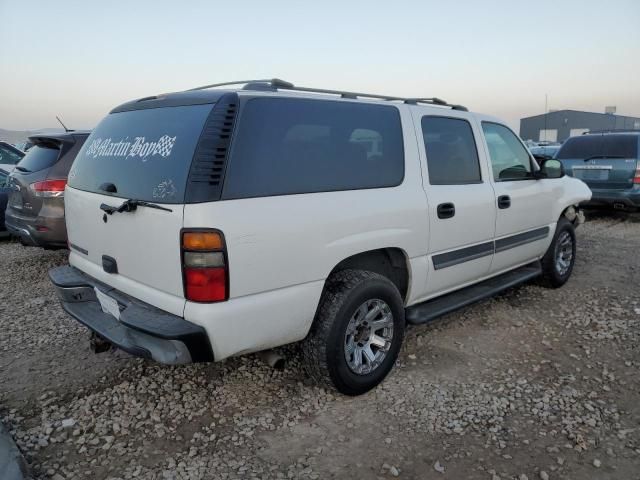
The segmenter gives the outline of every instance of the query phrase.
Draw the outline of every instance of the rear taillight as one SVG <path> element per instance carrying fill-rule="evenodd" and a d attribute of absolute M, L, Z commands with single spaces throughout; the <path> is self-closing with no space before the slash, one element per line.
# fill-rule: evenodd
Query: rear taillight
<path fill-rule="evenodd" d="M 199 302 L 216 302 L 228 300 L 228 271 L 226 250 L 224 238 L 221 232 L 205 230 L 190 231 L 186 230 L 182 232 L 181 249 L 184 288 L 185 298 L 190 301 Z"/>
<path fill-rule="evenodd" d="M 34 192 L 35 196 L 42 197 L 62 197 L 64 194 L 64 190 L 66 186 L 67 180 L 65 179 L 57 179 L 53 180 L 49 180 L 41 181 L 30 184 L 30 189 Z"/>
<path fill-rule="evenodd" d="M 636 166 L 635 174 L 634 175 L 633 184 L 640 184 L 640 160 L 638 160 Z"/>

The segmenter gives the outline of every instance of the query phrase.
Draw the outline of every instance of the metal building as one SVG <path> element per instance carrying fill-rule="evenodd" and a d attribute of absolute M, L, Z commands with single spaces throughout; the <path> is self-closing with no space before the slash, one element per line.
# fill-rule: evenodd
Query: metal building
<path fill-rule="evenodd" d="M 559 110 L 543 114 L 524 118 L 520 120 L 520 137 L 524 140 L 562 142 L 571 136 L 580 135 L 586 131 L 599 130 L 640 129 L 640 118 L 606 113 L 599 113 L 570 110 Z"/>

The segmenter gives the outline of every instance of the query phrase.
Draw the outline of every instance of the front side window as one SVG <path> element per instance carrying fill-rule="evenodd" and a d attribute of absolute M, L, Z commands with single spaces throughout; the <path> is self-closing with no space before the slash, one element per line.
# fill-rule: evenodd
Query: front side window
<path fill-rule="evenodd" d="M 532 178 L 532 167 L 529 153 L 513 132 L 503 125 L 489 122 L 482 122 L 482 126 L 489 152 L 493 173 L 494 180 L 499 181 L 520 180 Z"/>
<path fill-rule="evenodd" d="M 404 176 L 404 155 L 401 122 L 396 107 L 347 102 L 276 98 L 255 98 L 248 101 L 242 110 L 224 185 L 223 199 L 230 199 L 305 193 L 392 187 L 400 184 Z"/>
<path fill-rule="evenodd" d="M 471 126 L 467 120 L 454 118 L 433 116 L 424 116 L 421 121 L 423 137 L 425 146 L 430 185 L 447 185 L 481 183 L 481 177 L 480 168 L 476 145 Z"/>

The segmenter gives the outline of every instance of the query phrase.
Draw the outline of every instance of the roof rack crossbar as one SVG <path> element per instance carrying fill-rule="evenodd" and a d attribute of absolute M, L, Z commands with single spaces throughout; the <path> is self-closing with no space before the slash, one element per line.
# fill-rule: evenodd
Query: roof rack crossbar
<path fill-rule="evenodd" d="M 617 129 L 613 128 L 615 129 L 609 129 L 593 130 L 587 131 L 582 133 L 582 135 L 596 134 L 609 133 L 640 133 L 640 129 Z"/>
<path fill-rule="evenodd" d="M 312 93 L 318 93 L 336 95 L 346 98 L 354 99 L 362 97 L 390 101 L 400 101 L 409 104 L 426 104 L 449 107 L 455 110 L 467 111 L 467 108 L 461 105 L 451 104 L 437 97 L 425 98 L 409 98 L 385 95 L 347 91 L 296 86 L 289 82 L 276 78 L 271 79 L 247 80 L 227 82 L 207 85 L 190 89 L 186 91 L 202 90 L 217 87 L 244 84 L 247 89 L 256 84 L 262 84 L 275 90 L 280 89 Z"/>

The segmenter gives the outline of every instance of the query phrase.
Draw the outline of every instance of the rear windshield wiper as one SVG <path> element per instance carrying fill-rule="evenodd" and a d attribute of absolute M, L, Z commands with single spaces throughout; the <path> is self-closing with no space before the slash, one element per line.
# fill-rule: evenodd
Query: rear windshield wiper
<path fill-rule="evenodd" d="M 594 155 L 584 159 L 585 162 L 594 159 L 622 159 L 627 158 L 623 156 L 613 155 Z"/>
<path fill-rule="evenodd" d="M 111 215 L 114 213 L 132 212 L 136 210 L 138 206 L 142 206 L 170 212 L 173 210 L 147 201 L 131 199 L 124 201 L 119 207 L 109 205 L 104 203 L 100 205 L 100 209 Z"/>
<path fill-rule="evenodd" d="M 31 170 L 25 168 L 18 165 L 17 166 L 16 164 L 15 169 L 25 173 L 31 173 Z"/>

